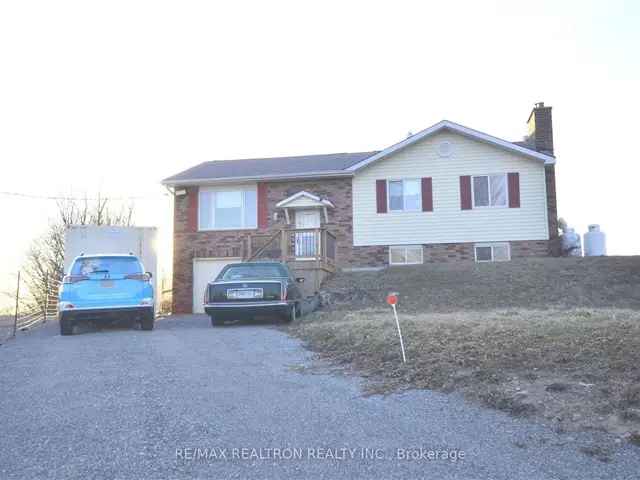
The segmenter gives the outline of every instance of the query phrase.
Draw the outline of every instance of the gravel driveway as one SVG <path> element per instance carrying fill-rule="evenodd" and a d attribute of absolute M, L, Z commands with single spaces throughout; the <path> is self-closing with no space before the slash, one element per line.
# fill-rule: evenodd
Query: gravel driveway
<path fill-rule="evenodd" d="M 631 445 L 619 448 L 608 464 L 582 453 L 577 446 L 590 440 L 586 434 L 573 441 L 548 429 L 465 403 L 456 396 L 423 391 L 363 398 L 357 378 L 306 371 L 312 359 L 297 341 L 269 325 L 239 325 L 213 329 L 205 316 L 178 316 L 158 321 L 154 332 L 111 329 L 61 337 L 54 322 L 0 346 L 0 479 L 58 478 L 62 479 L 257 478 L 330 478 L 551 479 L 635 479 L 640 468 L 639 450 Z M 442 459 L 444 450 L 449 456 L 464 455 L 463 460 Z"/>

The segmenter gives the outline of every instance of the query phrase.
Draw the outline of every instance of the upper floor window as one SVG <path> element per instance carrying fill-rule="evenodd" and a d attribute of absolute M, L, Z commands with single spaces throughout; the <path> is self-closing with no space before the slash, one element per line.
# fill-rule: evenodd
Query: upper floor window
<path fill-rule="evenodd" d="M 401 180 L 388 180 L 388 201 L 389 211 L 419 211 L 422 209 L 421 186 L 421 179 L 405 179 Z"/>
<path fill-rule="evenodd" d="M 472 177 L 473 201 L 473 207 L 504 207 L 508 205 L 507 180 L 507 174 L 499 174 L 497 175 L 484 175 Z"/>
<path fill-rule="evenodd" d="M 255 186 L 251 186 L 240 189 L 201 188 L 199 192 L 199 230 L 253 229 L 257 227 L 257 195 Z"/>

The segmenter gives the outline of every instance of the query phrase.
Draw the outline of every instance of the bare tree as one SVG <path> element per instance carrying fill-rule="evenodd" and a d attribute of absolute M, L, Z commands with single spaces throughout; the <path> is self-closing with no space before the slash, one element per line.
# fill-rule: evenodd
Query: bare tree
<path fill-rule="evenodd" d="M 122 205 L 118 208 L 109 204 L 109 199 L 99 195 L 96 199 L 66 199 L 57 201 L 57 213 L 55 218 L 51 221 L 47 231 L 33 241 L 29 248 L 23 269 L 25 281 L 29 295 L 27 302 L 29 307 L 43 309 L 46 303 L 46 298 L 51 292 L 51 278 L 61 282 L 64 272 L 64 244 L 65 232 L 68 227 L 74 225 L 108 225 L 131 226 L 133 222 L 134 204 Z"/>

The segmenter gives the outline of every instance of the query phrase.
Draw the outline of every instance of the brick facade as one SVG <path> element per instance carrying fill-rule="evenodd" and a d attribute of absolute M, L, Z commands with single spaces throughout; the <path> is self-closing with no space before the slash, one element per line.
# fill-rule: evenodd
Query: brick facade
<path fill-rule="evenodd" d="M 247 234 L 247 230 L 210 232 L 194 232 L 189 219 L 189 205 L 191 201 L 190 196 L 184 195 L 175 197 L 174 206 L 173 273 L 172 286 L 173 290 L 172 301 L 172 312 L 177 313 L 191 313 L 193 305 L 193 259 L 199 257 L 241 257 L 243 253 L 243 246 Z"/>
<path fill-rule="evenodd" d="M 279 228 L 284 225 L 283 214 L 280 210 L 278 221 L 274 220 L 273 213 L 277 211 L 275 204 L 301 191 L 305 191 L 332 202 L 335 208 L 328 208 L 328 223 L 326 223 L 323 215 L 321 219 L 322 225 L 335 235 L 337 244 L 336 257 L 340 260 L 349 256 L 353 242 L 352 196 L 351 177 L 306 181 L 267 182 L 267 194 L 269 217 L 269 229 Z M 290 218 L 291 226 L 295 226 L 295 212 Z"/>
<path fill-rule="evenodd" d="M 468 243 L 434 244 L 424 246 L 424 263 L 444 263 L 454 261 L 475 261 L 474 245 L 473 241 Z M 530 241 L 515 241 L 505 242 L 510 244 L 511 255 L 511 259 L 535 256 L 548 256 L 548 240 L 532 240 Z"/>
<path fill-rule="evenodd" d="M 544 105 L 544 102 L 536 103 L 530 114 L 527 122 L 529 131 L 529 140 L 537 151 L 553 155 L 554 151 L 553 131 L 552 112 L 552 107 Z"/>
<path fill-rule="evenodd" d="M 336 261 L 339 268 L 376 267 L 389 265 L 388 246 L 353 246 L 353 226 L 351 177 L 307 181 L 292 181 L 266 182 L 260 187 L 266 189 L 267 209 L 266 228 L 246 230 L 197 231 L 197 216 L 194 212 L 194 201 L 197 206 L 197 188 L 187 188 L 188 194 L 175 197 L 174 208 L 173 283 L 173 313 L 188 313 L 192 311 L 193 291 L 193 259 L 206 257 L 231 258 L 242 258 L 246 251 L 247 237 L 251 234 L 272 232 L 284 226 L 284 214 L 275 207 L 278 202 L 303 190 L 331 201 L 336 207 L 328 210 L 329 222 L 322 218 L 322 225 L 335 235 L 337 244 Z M 474 261 L 473 243 L 424 245 L 424 263 L 434 263 L 457 261 Z M 548 241 L 510 241 L 512 258 L 527 256 L 544 256 L 548 254 Z M 295 217 L 289 220 L 295 225 Z M 274 218 L 275 211 L 279 217 Z"/>
<path fill-rule="evenodd" d="M 541 102 L 536 104 L 531 112 L 527 122 L 529 130 L 528 141 L 535 150 L 547 154 L 554 155 L 553 125 L 552 116 L 552 107 L 543 105 L 545 104 Z M 555 165 L 545 165 L 545 178 L 547 197 L 547 211 L 549 234 L 550 240 L 548 243 L 548 254 L 554 256 L 560 256 L 561 251 L 558 230 L 558 221 L 556 191 L 556 180 Z"/>
<path fill-rule="evenodd" d="M 533 240 L 531 241 L 518 241 L 510 242 L 511 248 L 511 257 L 513 258 L 549 256 L 549 240 Z"/>
<path fill-rule="evenodd" d="M 377 267 L 387 265 L 389 259 L 387 246 L 352 246 L 348 256 L 340 258 L 340 267 Z"/>
<path fill-rule="evenodd" d="M 560 240 L 558 230 L 558 217 L 557 210 L 556 187 L 555 165 L 545 165 L 545 177 L 547 197 L 547 210 L 549 234 L 550 239 L 548 247 L 549 247 L 549 254 L 553 256 L 560 256 L 561 250 Z"/>
<path fill-rule="evenodd" d="M 207 257 L 230 258 L 242 258 L 245 253 L 247 237 L 251 234 L 272 232 L 284 226 L 284 214 L 275 207 L 277 203 L 290 196 L 303 190 L 331 200 L 335 207 L 329 210 L 329 223 L 322 222 L 336 237 L 336 254 L 338 261 L 349 258 L 351 254 L 352 240 L 352 191 L 350 178 L 338 178 L 307 181 L 268 182 L 261 184 L 261 189 L 266 187 L 267 209 L 267 228 L 245 230 L 197 231 L 197 198 L 197 187 L 187 189 L 188 195 L 175 196 L 174 207 L 173 281 L 173 299 L 172 312 L 177 313 L 191 313 L 193 306 L 193 259 Z M 278 212 L 278 219 L 274 219 L 274 212 Z M 295 225 L 295 217 L 289 219 Z"/>
<path fill-rule="evenodd" d="M 446 244 L 431 244 L 423 245 L 423 260 L 424 264 L 435 263 L 441 263 L 465 261 L 475 261 L 474 243 L 450 243 Z M 377 267 L 389 264 L 389 246 L 357 246 L 353 248 L 353 253 L 347 267 Z M 533 240 L 531 241 L 510 241 L 511 259 L 535 256 L 548 256 L 548 240 Z"/>

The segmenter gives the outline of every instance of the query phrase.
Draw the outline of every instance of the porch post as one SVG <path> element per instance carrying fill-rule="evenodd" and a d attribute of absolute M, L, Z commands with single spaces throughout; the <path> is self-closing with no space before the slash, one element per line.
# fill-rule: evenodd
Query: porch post
<path fill-rule="evenodd" d="M 321 229 L 315 229 L 316 250 L 315 263 L 316 263 L 315 274 L 315 288 L 318 292 L 320 288 L 320 280 L 321 252 L 321 247 L 322 243 L 321 238 Z"/>
<path fill-rule="evenodd" d="M 327 231 L 324 227 L 321 231 L 321 246 L 322 244 L 321 252 L 323 263 L 323 267 L 327 260 Z"/>
<path fill-rule="evenodd" d="M 287 233 L 285 228 L 284 227 L 281 231 L 281 253 L 282 261 L 286 262 L 288 253 L 287 250 L 287 242 L 286 237 Z"/>

